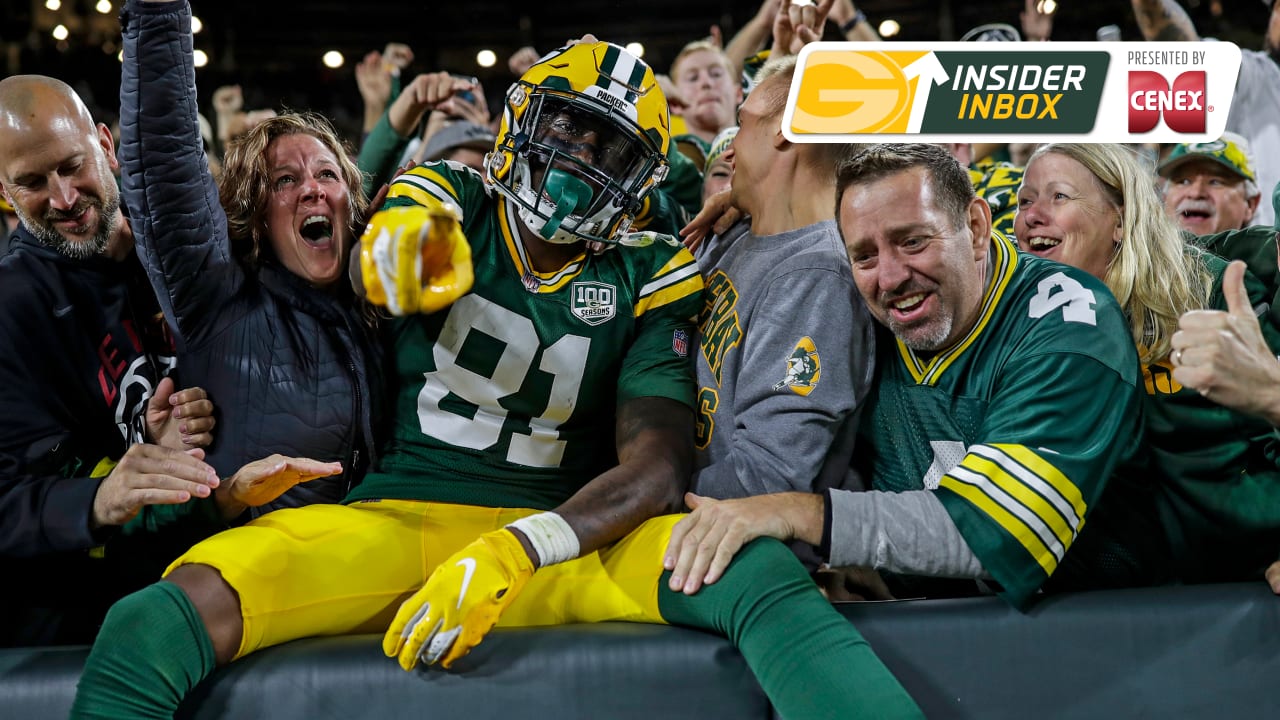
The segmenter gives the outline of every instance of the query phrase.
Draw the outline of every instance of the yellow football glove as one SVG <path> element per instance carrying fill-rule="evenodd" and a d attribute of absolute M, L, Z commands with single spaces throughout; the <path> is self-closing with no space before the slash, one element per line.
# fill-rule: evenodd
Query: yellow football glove
<path fill-rule="evenodd" d="M 361 239 L 360 262 L 365 295 L 370 302 L 387 308 L 393 315 L 400 316 L 415 313 L 430 313 L 446 307 L 471 289 L 473 278 L 470 247 L 460 228 L 460 213 L 453 204 L 442 204 L 434 209 L 415 205 L 387 208 L 379 211 L 370 220 Z"/>
<path fill-rule="evenodd" d="M 504 528 L 484 534 L 437 567 L 420 590 L 402 604 L 384 637 L 383 650 L 388 657 L 398 657 L 399 664 L 406 671 L 412 670 L 420 659 L 429 665 L 439 661 L 445 668 L 477 646 L 533 575 L 535 568 L 521 543 L 511 531 Z"/>

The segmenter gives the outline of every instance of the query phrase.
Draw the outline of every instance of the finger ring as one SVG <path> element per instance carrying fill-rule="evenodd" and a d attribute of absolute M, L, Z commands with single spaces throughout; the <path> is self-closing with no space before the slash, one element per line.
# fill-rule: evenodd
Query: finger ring
<path fill-rule="evenodd" d="M 1174 365 L 1176 366 L 1182 364 L 1183 349 L 1176 349 L 1173 354 L 1172 359 Z"/>

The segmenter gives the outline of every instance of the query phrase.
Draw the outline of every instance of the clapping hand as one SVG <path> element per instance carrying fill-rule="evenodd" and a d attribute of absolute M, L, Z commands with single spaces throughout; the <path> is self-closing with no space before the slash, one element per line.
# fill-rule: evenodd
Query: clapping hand
<path fill-rule="evenodd" d="M 232 519 L 249 507 L 261 506 L 274 500 L 299 483 L 340 474 L 344 470 L 339 462 L 322 462 L 306 458 L 295 458 L 276 454 L 245 465 L 231 477 L 222 482 L 214 497 L 224 518 Z"/>
<path fill-rule="evenodd" d="M 182 451 L 198 447 L 206 447 L 212 443 L 212 430 L 216 422 L 213 416 L 214 406 L 203 389 L 198 387 L 175 391 L 175 382 L 166 376 L 160 381 L 148 402 L 146 412 L 146 423 L 149 440 L 155 444 Z"/>

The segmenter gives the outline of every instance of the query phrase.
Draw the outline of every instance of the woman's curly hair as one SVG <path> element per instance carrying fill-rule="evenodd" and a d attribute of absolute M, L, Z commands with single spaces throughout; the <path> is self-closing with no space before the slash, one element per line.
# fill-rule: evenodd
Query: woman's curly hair
<path fill-rule="evenodd" d="M 275 139 L 286 135 L 303 134 L 315 137 L 334 154 L 348 190 L 349 231 L 354 235 L 367 209 L 368 201 L 362 187 L 362 176 L 346 144 L 338 135 L 329 121 L 321 115 L 309 112 L 290 112 L 265 120 L 229 144 L 219 182 L 219 195 L 227 220 L 233 254 L 252 268 L 260 265 L 266 231 L 266 216 L 271 188 L 271 169 L 268 164 L 267 149 Z"/>

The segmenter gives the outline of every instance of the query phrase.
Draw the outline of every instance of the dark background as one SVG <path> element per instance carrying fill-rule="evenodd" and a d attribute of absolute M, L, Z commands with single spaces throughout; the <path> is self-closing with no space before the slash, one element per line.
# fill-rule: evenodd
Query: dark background
<path fill-rule="evenodd" d="M 665 0 L 582 2 L 578 0 L 476 0 L 401 2 L 370 0 L 296 0 L 289 2 L 193 0 L 194 9 L 205 25 L 195 44 L 210 55 L 209 65 L 196 71 L 201 107 L 207 110 L 212 91 L 221 84 L 238 83 L 245 89 L 246 109 L 264 107 L 318 110 L 330 116 L 350 138 L 358 134 L 362 108 L 352 69 L 365 53 L 393 41 L 409 44 L 417 56 L 408 74 L 441 69 L 481 78 L 493 109 L 511 78 L 505 58 L 524 44 L 544 52 L 586 32 L 620 44 L 639 40 L 646 48 L 645 59 L 662 72 L 683 43 L 706 35 L 711 25 L 719 25 L 726 40 L 759 9 L 759 0 Z M 110 123 L 116 113 L 119 78 L 118 0 L 105 16 L 94 9 L 97 0 L 63 0 L 59 11 L 47 11 L 44 0 L 0 0 L 0 66 L 5 74 L 42 73 L 65 79 L 78 89 L 99 118 Z M 889 17 L 901 24 L 901 40 L 954 40 L 976 24 L 1004 21 L 1018 28 L 1023 0 L 864 0 L 858 3 L 875 26 Z M 1261 0 L 1183 0 L 1201 35 L 1233 41 L 1245 48 L 1260 48 L 1269 12 Z M 1142 39 L 1126 0 L 1059 0 L 1053 35 L 1054 40 L 1093 40 L 1100 25 L 1117 24 L 1125 40 Z M 498 53 L 498 64 L 487 70 L 476 65 L 475 53 L 484 47 Z M 339 69 L 324 68 L 320 57 L 331 48 L 343 53 L 347 62 Z M 65 42 L 54 41 L 49 31 L 61 21 L 72 33 Z"/>

